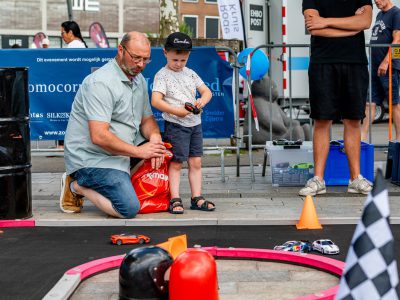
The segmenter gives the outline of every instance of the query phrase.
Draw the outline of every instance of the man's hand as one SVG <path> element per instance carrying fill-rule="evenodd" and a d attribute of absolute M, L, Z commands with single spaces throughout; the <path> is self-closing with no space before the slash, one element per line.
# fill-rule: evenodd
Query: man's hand
<path fill-rule="evenodd" d="M 164 155 L 160 156 L 162 157 L 155 157 L 151 158 L 151 165 L 153 169 L 159 169 L 164 160 Z M 150 137 L 149 141 L 152 142 L 156 144 L 162 143 L 162 139 L 160 134 L 154 134 Z M 165 154 L 165 151 L 164 152 Z"/>
<path fill-rule="evenodd" d="M 314 30 L 323 29 L 328 27 L 328 25 L 325 19 L 326 18 L 321 17 L 317 15 L 305 15 L 305 24 L 308 31 Z"/>
<path fill-rule="evenodd" d="M 384 59 L 379 66 L 377 73 L 378 76 L 385 76 L 387 72 L 389 63 Z"/>
<path fill-rule="evenodd" d="M 143 159 L 160 158 L 164 156 L 165 150 L 166 149 L 162 141 L 157 142 L 149 141 L 149 142 L 137 147 L 137 153 L 136 157 L 138 157 Z"/>

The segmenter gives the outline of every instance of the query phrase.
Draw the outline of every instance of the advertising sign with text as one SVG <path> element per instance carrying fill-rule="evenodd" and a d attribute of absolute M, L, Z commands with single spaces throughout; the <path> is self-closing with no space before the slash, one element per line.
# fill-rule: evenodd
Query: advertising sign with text
<path fill-rule="evenodd" d="M 115 57 L 117 49 L 36 49 L 0 50 L 0 67 L 29 67 L 29 83 L 30 111 L 31 139 L 56 140 L 63 139 L 65 132 L 74 97 L 85 77 L 99 68 Z M 201 47 L 192 52 L 187 66 L 197 72 L 204 82 L 211 90 L 213 94 L 212 100 L 205 108 L 202 114 L 203 132 L 205 138 L 217 138 L 230 137 L 234 129 L 234 121 L 232 89 L 232 69 L 228 62 L 221 59 L 213 47 Z M 161 48 L 152 48 L 152 61 L 144 70 L 143 75 L 147 80 L 150 95 L 155 73 L 166 64 L 165 58 Z M 160 111 L 153 109 L 156 119 L 163 130 L 163 122 Z"/>

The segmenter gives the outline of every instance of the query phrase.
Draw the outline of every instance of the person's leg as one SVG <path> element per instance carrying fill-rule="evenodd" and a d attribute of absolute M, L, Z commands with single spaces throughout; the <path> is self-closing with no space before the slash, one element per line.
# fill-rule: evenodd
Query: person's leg
<path fill-rule="evenodd" d="M 367 102 L 365 112 L 366 117 L 364 118 L 363 123 L 361 129 L 361 140 L 367 142 L 369 141 L 369 136 L 368 131 L 369 133 L 370 119 L 370 113 L 371 115 L 371 127 L 373 122 L 376 110 L 376 105 L 375 103 L 371 103 L 371 105 L 369 105 L 369 102 Z"/>
<path fill-rule="evenodd" d="M 360 135 L 361 137 L 360 126 L 360 120 L 355 120 L 343 119 L 344 129 L 344 142 L 345 150 L 348 161 L 350 173 L 350 179 L 353 180 L 359 176 L 360 172 L 360 146 L 361 142 Z"/>
<path fill-rule="evenodd" d="M 400 104 L 393 104 L 392 109 L 393 116 L 393 120 L 395 128 L 396 136 L 395 136 L 397 141 L 400 141 Z"/>
<path fill-rule="evenodd" d="M 400 71 L 396 69 L 393 69 L 392 72 L 393 72 L 392 81 L 392 113 L 393 121 L 395 128 L 395 134 L 396 132 L 395 139 L 400 142 L 400 102 L 399 95 L 400 75 Z"/>
<path fill-rule="evenodd" d="M 187 128 L 175 123 L 171 122 L 165 121 L 165 126 L 164 141 L 168 142 L 172 145 L 172 149 L 173 157 L 170 163 L 169 168 L 169 182 L 171 199 L 170 200 L 170 213 L 183 213 L 184 210 L 180 196 L 180 183 L 181 171 L 183 162 L 188 160 L 189 153 L 190 133 L 190 128 Z"/>
<path fill-rule="evenodd" d="M 350 178 L 348 188 L 348 193 L 355 193 L 368 194 L 372 188 L 372 184 L 360 174 L 360 162 L 361 140 L 361 120 L 365 118 L 366 103 L 368 86 L 368 70 L 366 65 L 350 65 L 343 65 L 343 69 L 342 75 L 345 86 L 344 92 L 341 99 L 341 108 L 344 127 L 344 141 L 345 151 L 347 156 L 350 173 Z"/>
<path fill-rule="evenodd" d="M 76 183 L 73 183 L 73 187 L 76 193 L 83 195 L 91 201 L 96 206 L 104 212 L 112 216 L 123 218 L 131 218 L 135 217 L 139 210 L 140 206 L 136 193 L 134 190 L 128 173 L 119 170 L 104 168 L 84 168 L 75 172 Z"/>
<path fill-rule="evenodd" d="M 361 141 L 369 142 L 369 130 L 370 114 L 371 116 L 371 127 L 372 129 L 372 124 L 375 116 L 377 103 L 381 104 L 384 98 L 386 93 L 384 88 L 385 86 L 385 80 L 382 81 L 381 77 L 377 76 L 377 69 L 371 69 L 371 87 L 370 85 L 371 92 L 371 106 L 370 104 L 368 92 L 366 98 L 365 117 L 362 124 L 361 131 Z M 360 97 L 356 93 L 352 92 L 354 98 Z M 355 101 L 347 98 L 346 97 L 345 101 Z M 364 87 L 360 87 L 360 89 L 364 89 Z"/>
<path fill-rule="evenodd" d="M 180 198 L 180 191 L 179 193 L 180 187 L 180 179 L 182 166 L 182 162 L 179 162 L 171 161 L 169 167 L 169 182 L 171 198 Z"/>
<path fill-rule="evenodd" d="M 94 190 L 84 187 L 79 185 L 76 180 L 73 183 L 74 190 L 80 195 L 82 195 L 88 199 L 98 208 L 102 211 L 111 216 L 119 218 L 123 218 L 114 208 L 111 203 L 111 201 L 100 194 Z"/>
<path fill-rule="evenodd" d="M 201 161 L 201 157 L 189 157 L 188 162 L 188 169 L 189 167 L 188 174 L 189 182 L 191 190 L 192 198 L 196 197 L 201 195 L 202 185 L 202 176 Z"/>
<path fill-rule="evenodd" d="M 200 124 L 191 128 L 190 144 L 189 151 L 189 157 L 188 161 L 189 171 L 188 176 L 191 189 L 191 209 L 198 209 L 206 211 L 210 211 L 215 210 L 215 205 L 211 201 L 205 200 L 202 194 L 202 166 L 203 144 L 203 140 L 202 125 Z"/>
<path fill-rule="evenodd" d="M 313 145 L 314 167 L 314 175 L 323 180 L 326 163 L 327 158 L 329 153 L 330 141 L 330 130 L 332 122 L 331 120 L 315 120 L 313 139 Z"/>
<path fill-rule="evenodd" d="M 326 162 L 329 151 L 330 140 L 330 131 L 332 120 L 336 119 L 340 113 L 339 105 L 340 85 L 340 76 L 338 76 L 338 70 L 339 66 L 335 64 L 310 64 L 308 73 L 309 77 L 309 87 L 310 105 L 311 111 L 310 118 L 314 119 L 313 144 L 314 168 L 314 177 L 308 180 L 304 188 L 299 191 L 300 196 L 314 195 L 326 193 L 325 181 L 323 179 Z"/>

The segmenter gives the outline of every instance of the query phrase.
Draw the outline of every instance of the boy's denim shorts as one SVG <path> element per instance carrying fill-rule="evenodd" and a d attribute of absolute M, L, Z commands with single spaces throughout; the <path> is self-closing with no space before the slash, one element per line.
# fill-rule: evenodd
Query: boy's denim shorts
<path fill-rule="evenodd" d="M 73 176 L 77 181 L 79 185 L 96 191 L 111 201 L 113 207 L 119 214 L 125 218 L 134 218 L 140 209 L 140 204 L 134 189 L 132 185 L 130 175 L 127 173 L 119 170 L 107 168 L 82 168 L 74 173 Z"/>
<path fill-rule="evenodd" d="M 203 139 L 202 128 L 201 124 L 193 127 L 185 127 L 180 125 L 176 123 L 165 121 L 164 141 L 171 143 L 173 148 L 171 149 L 174 155 L 171 161 L 180 162 L 187 161 L 189 157 L 201 157 L 203 154 Z"/>

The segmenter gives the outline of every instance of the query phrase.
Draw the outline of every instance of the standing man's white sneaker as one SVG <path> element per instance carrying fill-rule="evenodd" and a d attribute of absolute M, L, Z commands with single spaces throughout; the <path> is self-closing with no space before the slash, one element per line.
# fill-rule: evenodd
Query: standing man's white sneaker
<path fill-rule="evenodd" d="M 361 175 L 357 175 L 359 176 L 353 180 L 354 181 L 349 180 L 348 191 L 348 193 L 363 194 L 367 195 L 372 189 L 373 186 L 371 182 L 366 179 Z"/>
<path fill-rule="evenodd" d="M 299 191 L 299 195 L 302 196 L 308 196 L 306 195 L 314 196 L 318 194 L 322 194 L 326 193 L 326 188 L 325 181 L 317 176 L 314 176 L 314 177 L 308 180 L 304 188 L 303 188 Z"/>

